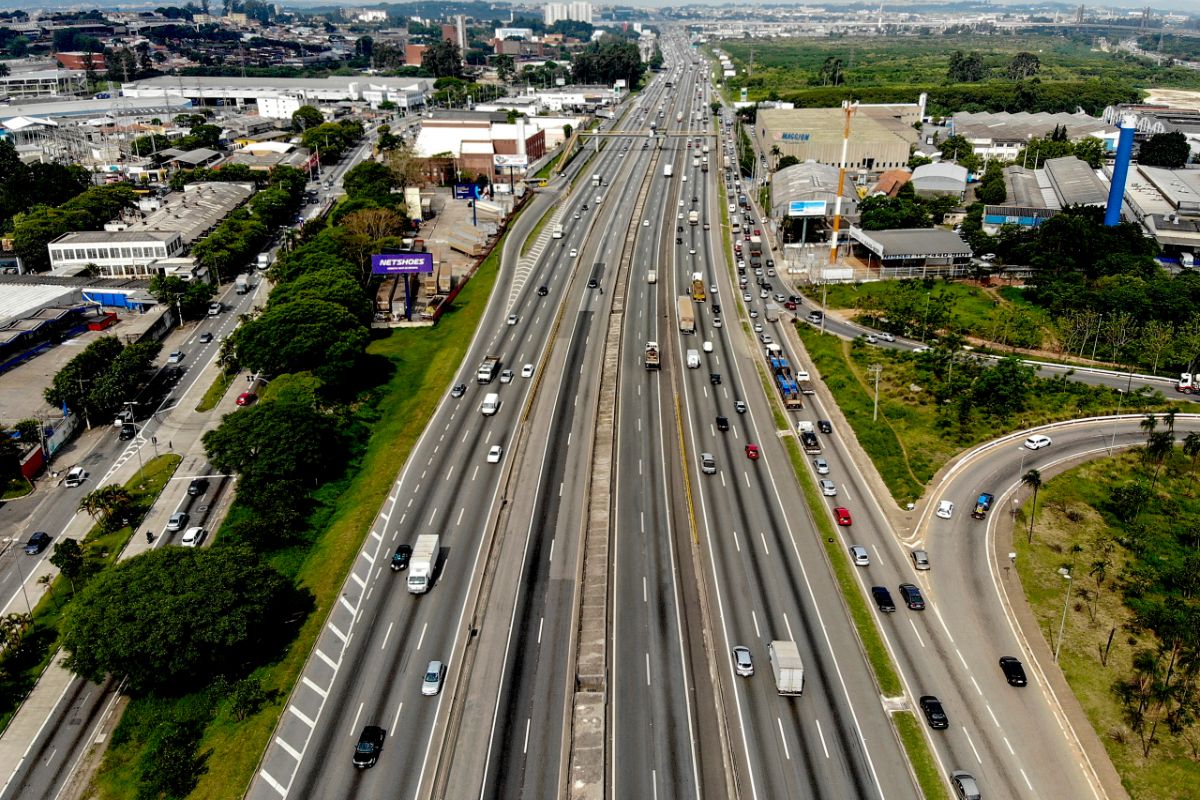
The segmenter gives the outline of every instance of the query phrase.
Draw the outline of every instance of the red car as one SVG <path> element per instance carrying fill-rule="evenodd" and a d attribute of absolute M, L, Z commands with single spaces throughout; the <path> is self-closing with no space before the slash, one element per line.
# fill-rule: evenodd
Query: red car
<path fill-rule="evenodd" d="M 236 404 L 239 406 L 247 406 L 252 404 L 257 400 L 257 395 L 252 392 L 243 392 L 237 397 Z"/>
<path fill-rule="evenodd" d="M 835 507 L 833 510 L 837 524 L 846 527 L 851 526 L 852 522 L 850 511 L 843 507 Z"/>
<path fill-rule="evenodd" d="M 752 443 L 745 445 L 745 450 L 747 457 L 751 460 L 758 460 L 760 456 L 760 451 L 758 445 Z"/>
<path fill-rule="evenodd" d="M 794 302 L 789 300 L 784 303 L 784 305 L 787 310 L 795 311 L 797 308 L 797 304 Z"/>
<path fill-rule="evenodd" d="M 759 236 L 761 236 L 761 230 L 755 227 L 754 231 L 754 235 Z"/>

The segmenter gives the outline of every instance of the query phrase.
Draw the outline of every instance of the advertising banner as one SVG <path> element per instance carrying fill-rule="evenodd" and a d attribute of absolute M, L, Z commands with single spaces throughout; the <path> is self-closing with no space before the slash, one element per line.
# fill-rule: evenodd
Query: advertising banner
<path fill-rule="evenodd" d="M 790 201 L 788 209 L 788 217 L 810 217 L 825 216 L 827 205 L 826 201 Z"/>
<path fill-rule="evenodd" d="M 372 256 L 372 273 L 378 275 L 392 275 L 426 273 L 433 273 L 433 255 L 429 253 L 398 253 L 394 254 L 377 254 Z"/>
<path fill-rule="evenodd" d="M 477 199 L 480 195 L 480 187 L 474 184 L 468 183 L 455 183 L 453 191 L 453 198 L 461 200 Z"/>
<path fill-rule="evenodd" d="M 528 166 L 528 156 L 523 154 L 513 154 L 509 155 L 503 154 L 493 154 L 493 160 L 494 166 L 504 168 L 508 167 L 519 168 L 524 168 Z"/>

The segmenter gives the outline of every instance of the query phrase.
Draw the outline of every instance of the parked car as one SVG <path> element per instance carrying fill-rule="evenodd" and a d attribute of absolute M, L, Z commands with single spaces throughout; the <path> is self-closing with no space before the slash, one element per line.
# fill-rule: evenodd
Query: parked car
<path fill-rule="evenodd" d="M 239 406 L 247 406 L 252 404 L 257 400 L 257 395 L 252 392 L 242 392 L 237 398 L 235 403 Z"/>

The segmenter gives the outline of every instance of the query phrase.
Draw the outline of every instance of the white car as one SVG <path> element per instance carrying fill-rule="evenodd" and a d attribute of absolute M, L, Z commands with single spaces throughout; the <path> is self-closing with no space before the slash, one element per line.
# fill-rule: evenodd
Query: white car
<path fill-rule="evenodd" d="M 947 500 L 943 500 L 939 502 L 936 512 L 936 516 L 945 519 L 950 519 L 952 516 L 954 508 L 954 503 Z"/>
<path fill-rule="evenodd" d="M 487 463 L 499 463 L 502 457 L 503 451 L 503 447 L 500 445 L 493 445 L 489 450 L 487 456 Z"/>
<path fill-rule="evenodd" d="M 754 325 L 754 329 L 755 333 L 763 333 L 763 327 L 761 323 L 757 322 Z"/>
<path fill-rule="evenodd" d="M 643 227 L 648 227 L 650 223 L 648 219 L 644 219 L 642 223 Z"/>
<path fill-rule="evenodd" d="M 765 288 L 760 291 L 760 298 L 765 299 L 770 298 L 770 294 Z"/>
<path fill-rule="evenodd" d="M 516 325 L 518 323 L 519 319 L 518 315 L 514 314 L 510 314 L 507 319 L 507 325 L 512 326 Z"/>
<path fill-rule="evenodd" d="M 199 547 L 203 542 L 208 532 L 202 527 L 196 526 L 187 529 L 182 538 L 180 544 L 184 547 Z"/>
<path fill-rule="evenodd" d="M 682 182 L 686 182 L 687 180 L 687 175 L 685 174 L 681 176 L 681 180 Z"/>
<path fill-rule="evenodd" d="M 748 303 L 752 301 L 752 297 L 751 296 L 748 292 L 744 292 L 742 296 L 744 302 Z"/>
<path fill-rule="evenodd" d="M 500 374 L 499 380 L 501 384 L 506 384 L 511 383 L 514 377 L 514 373 L 508 369 L 504 369 Z"/>
<path fill-rule="evenodd" d="M 887 342 L 895 342 L 895 336 L 888 332 L 880 332 L 876 334 L 876 335 L 879 340 Z"/>
<path fill-rule="evenodd" d="M 712 324 L 714 328 L 719 328 L 723 327 L 722 318 L 720 317 L 715 317 Z"/>
<path fill-rule="evenodd" d="M 181 363 L 185 356 L 184 352 L 181 349 L 173 352 L 169 355 L 167 363 L 173 365 Z"/>
<path fill-rule="evenodd" d="M 1031 450 L 1037 450 L 1049 446 L 1053 442 L 1048 436 L 1042 435 L 1034 435 L 1027 438 L 1024 443 L 1024 447 Z"/>
<path fill-rule="evenodd" d="M 571 248 L 569 252 L 569 257 L 573 258 L 577 257 L 578 253 L 577 254 L 577 249 L 573 248 Z"/>
<path fill-rule="evenodd" d="M 869 566 L 870 563 L 868 551 L 864 547 L 857 545 L 850 546 L 850 553 L 853 561 L 856 566 Z"/>
<path fill-rule="evenodd" d="M 713 345 L 712 341 L 707 340 L 703 342 L 702 348 L 704 352 L 712 353 L 713 349 Z"/>
<path fill-rule="evenodd" d="M 533 376 L 534 370 L 534 365 L 531 363 L 527 363 L 522 367 L 521 374 L 522 378 L 529 378 Z"/>

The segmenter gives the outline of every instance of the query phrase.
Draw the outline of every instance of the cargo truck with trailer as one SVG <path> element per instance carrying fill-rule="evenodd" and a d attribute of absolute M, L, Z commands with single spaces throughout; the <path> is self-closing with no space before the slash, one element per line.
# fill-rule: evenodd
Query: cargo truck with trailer
<path fill-rule="evenodd" d="M 785 407 L 789 410 L 799 410 L 803 408 L 803 402 L 798 384 L 787 359 L 779 344 L 771 344 L 766 347 L 765 355 L 774 383 L 779 391 Z"/>

